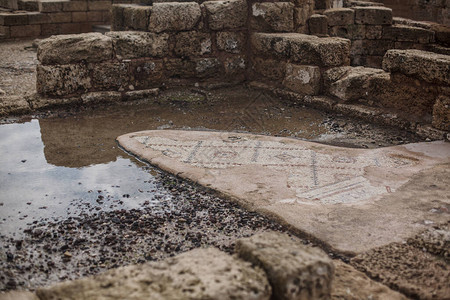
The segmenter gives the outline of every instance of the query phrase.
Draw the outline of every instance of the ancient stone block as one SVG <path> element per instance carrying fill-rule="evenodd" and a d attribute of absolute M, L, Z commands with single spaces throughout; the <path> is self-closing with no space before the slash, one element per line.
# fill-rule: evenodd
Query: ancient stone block
<path fill-rule="evenodd" d="M 246 33 L 244 32 L 218 32 L 216 36 L 217 46 L 218 49 L 224 51 L 231 53 L 240 53 L 244 51 L 246 44 Z"/>
<path fill-rule="evenodd" d="M 323 36 L 327 36 L 328 34 L 328 28 L 327 17 L 324 15 L 314 14 L 309 17 L 308 22 L 309 33 L 312 35 Z"/>
<path fill-rule="evenodd" d="M 222 64 L 220 62 L 217 58 L 199 58 L 194 60 L 195 64 L 195 73 L 196 77 L 201 78 L 208 78 L 220 76 L 221 72 L 223 72 L 222 68 Z"/>
<path fill-rule="evenodd" d="M 97 299 L 108 298 L 112 295 L 117 299 L 127 299 L 132 295 L 136 299 L 222 299 L 226 300 L 237 299 L 270 299 L 271 290 L 264 272 L 258 268 L 252 268 L 250 264 L 240 260 L 213 248 L 193 250 L 163 261 L 124 267 L 109 271 L 91 278 L 82 279 L 58 284 L 52 287 L 39 289 L 36 294 L 43 299 L 51 299 L 77 297 Z"/>
<path fill-rule="evenodd" d="M 161 57 L 169 54 L 169 47 L 168 43 L 169 35 L 164 33 L 162 34 L 158 34 L 147 32 L 121 31 L 116 32 L 110 32 L 105 34 L 112 38 L 113 46 L 115 50 L 116 57 L 119 59 L 128 59 L 144 57 Z"/>
<path fill-rule="evenodd" d="M 1 295 L 1 300 L 39 300 L 39 299 L 34 293 L 28 292 L 14 291 L 12 291 Z"/>
<path fill-rule="evenodd" d="M 76 23 L 81 22 L 87 22 L 87 12 L 72 12 L 72 21 Z"/>
<path fill-rule="evenodd" d="M 150 13 L 151 13 L 151 6 L 144 6 L 132 5 L 134 6 L 123 7 L 123 22 L 122 26 L 125 28 L 130 29 L 146 31 L 148 30 Z"/>
<path fill-rule="evenodd" d="M 126 28 L 124 24 L 124 19 L 125 9 L 129 7 L 132 7 L 132 5 L 126 4 L 115 4 L 112 6 L 111 13 L 111 18 L 112 20 L 111 25 L 111 29 L 112 31 L 125 30 Z"/>
<path fill-rule="evenodd" d="M 91 11 L 106 10 L 110 10 L 111 8 L 111 1 L 89 1 L 88 4 L 88 9 Z"/>
<path fill-rule="evenodd" d="M 87 34 L 53 36 L 40 42 L 38 50 L 38 58 L 41 63 L 45 65 L 52 64 L 69 64 L 83 61 L 88 62 L 97 62 L 112 59 L 113 56 L 112 39 L 100 33 L 85 33 Z"/>
<path fill-rule="evenodd" d="M 228 0 L 226 1 L 207 1 L 203 3 L 206 10 L 206 14 L 208 23 L 210 29 L 215 30 L 219 30 L 234 29 L 244 27 L 246 23 L 247 17 L 247 2 L 244 0 Z"/>
<path fill-rule="evenodd" d="M 294 7 L 294 27 L 297 29 L 299 27 L 306 25 L 308 17 L 313 14 L 312 10 L 309 8 L 313 6 L 308 6 L 306 7 Z"/>
<path fill-rule="evenodd" d="M 61 96 L 73 94 L 81 94 L 91 88 L 91 80 L 89 76 L 89 70 L 85 64 L 72 64 L 68 65 L 49 66 L 41 65 L 37 65 L 37 82 L 36 84 L 37 92 L 42 95 Z"/>
<path fill-rule="evenodd" d="M 118 90 L 127 89 L 130 84 L 129 62 L 105 62 L 101 63 L 94 63 L 87 65 L 91 73 L 92 82 L 92 87 L 96 90 Z"/>
<path fill-rule="evenodd" d="M 289 2 L 264 2 L 260 3 L 253 3 L 252 8 L 250 23 L 252 30 L 262 32 L 275 32 L 292 31 L 294 28 L 293 11 L 294 5 Z"/>
<path fill-rule="evenodd" d="M 196 65 L 194 61 L 188 59 L 174 58 L 166 58 L 168 59 L 164 59 L 164 69 L 165 67 L 164 73 L 165 77 L 170 78 L 190 78 L 195 76 L 195 71 Z"/>
<path fill-rule="evenodd" d="M 376 69 L 363 67 L 347 67 L 332 68 L 324 72 L 324 87 L 327 94 L 337 97 L 343 102 L 356 101 L 360 99 L 372 99 L 375 93 L 372 89 L 371 81 L 374 76 L 381 74 L 388 75 L 387 73 L 380 69 Z"/>
<path fill-rule="evenodd" d="M 450 131 L 450 97 L 442 95 L 437 98 L 436 102 L 433 107 L 432 124 L 435 128 L 446 131 Z M 447 251 L 448 253 L 448 249 L 447 247 Z"/>
<path fill-rule="evenodd" d="M 332 66 L 337 66 L 349 64 L 350 44 L 349 40 L 338 38 L 321 38 L 314 36 L 295 33 L 254 33 L 251 37 L 251 41 L 253 52 L 258 55 L 262 55 L 268 57 L 274 57 L 303 65 Z"/>
<path fill-rule="evenodd" d="M 59 24 L 41 24 L 41 35 L 46 36 L 54 35 L 59 34 L 61 33 L 61 29 Z"/>
<path fill-rule="evenodd" d="M 228 57 L 224 59 L 223 63 L 226 75 L 234 75 L 233 79 L 245 80 L 246 58 L 243 56 L 231 56 L 233 57 Z"/>
<path fill-rule="evenodd" d="M 258 58 L 257 57 L 253 59 L 252 64 L 252 69 L 258 74 L 273 80 L 280 80 L 280 81 L 285 77 L 286 67 L 286 63 L 275 60 Z"/>
<path fill-rule="evenodd" d="M 344 26 L 349 25 L 354 23 L 354 16 L 355 14 L 353 9 L 347 8 L 332 8 L 334 9 L 329 9 L 324 11 L 323 13 L 328 19 L 328 25 L 331 26 Z"/>
<path fill-rule="evenodd" d="M 26 99 L 22 96 L 0 96 L 0 116 L 12 114 L 19 114 L 26 113 L 31 111 L 30 106 Z M 35 298 L 26 298 L 25 295 L 21 298 L 19 294 L 13 295 L 12 293 L 9 298 L 7 294 L 1 294 L 0 299 L 12 299 L 10 300 L 16 299 L 37 299 Z"/>
<path fill-rule="evenodd" d="M 137 100 L 146 99 L 157 96 L 159 93 L 159 88 L 152 88 L 154 89 L 150 89 L 131 91 L 125 92 L 123 96 L 123 101 L 128 101 Z"/>
<path fill-rule="evenodd" d="M 0 13 L 0 25 L 6 26 L 21 25 L 27 25 L 28 23 L 28 15 L 25 13 L 15 13 L 4 12 Z"/>
<path fill-rule="evenodd" d="M 50 20 L 49 15 L 45 13 L 35 12 L 31 12 L 29 13 L 28 14 L 28 22 L 30 25 L 37 24 L 45 24 L 50 22 Z"/>
<path fill-rule="evenodd" d="M 299 239 L 286 235 L 273 232 L 266 232 L 244 239 L 238 240 L 236 244 L 236 251 L 239 257 L 263 268 L 265 271 L 272 286 L 274 299 L 329 299 L 331 291 L 334 268 L 333 263 L 323 251 L 317 248 L 304 246 Z"/>
<path fill-rule="evenodd" d="M 384 7 L 376 7 L 371 6 L 367 7 L 354 7 L 355 13 L 355 24 L 377 25 L 381 25 L 392 24 L 392 9 Z"/>
<path fill-rule="evenodd" d="M 433 31 L 421 28 L 401 25 L 395 25 L 389 26 L 384 27 L 383 32 L 383 38 L 392 40 L 396 41 L 421 43 L 425 44 L 434 42 L 434 33 Z"/>
<path fill-rule="evenodd" d="M 110 102 L 114 103 L 115 102 L 120 102 L 122 97 L 120 92 L 108 91 L 104 92 L 94 92 L 83 94 L 81 97 L 83 105 L 84 104 L 97 103 Z"/>
<path fill-rule="evenodd" d="M 286 66 L 286 72 L 285 77 L 282 85 L 293 91 L 305 95 L 315 95 L 319 94 L 321 83 L 321 77 L 320 68 L 316 66 L 310 66 L 290 64 L 288 63 Z"/>
<path fill-rule="evenodd" d="M 38 23 L 37 25 L 31 25 L 11 26 L 10 29 L 10 36 L 11 38 L 22 37 L 33 37 L 40 36 L 41 34 L 41 27 Z"/>
<path fill-rule="evenodd" d="M 88 11 L 87 14 L 88 21 L 93 22 L 101 22 L 103 18 L 103 13 L 100 11 Z"/>
<path fill-rule="evenodd" d="M 0 39 L 3 38 L 10 38 L 10 26 L 0 26 Z"/>
<path fill-rule="evenodd" d="M 383 26 L 379 25 L 369 25 L 365 26 L 365 35 L 366 39 L 379 39 L 383 38 Z M 389 27 L 391 26 L 387 26 L 385 27 Z"/>
<path fill-rule="evenodd" d="M 59 12 L 63 11 L 63 4 L 69 2 L 69 0 L 62 0 L 58 1 L 50 0 L 41 0 L 38 2 L 39 6 L 39 11 L 43 13 L 44 12 Z"/>
<path fill-rule="evenodd" d="M 185 57 L 192 57 L 207 54 L 211 52 L 211 37 L 209 33 L 205 33 L 194 31 L 189 32 L 181 32 L 175 35 L 175 40 L 176 40 L 174 49 L 174 53 L 178 56 Z"/>
<path fill-rule="evenodd" d="M 156 60 L 142 59 L 140 60 L 135 60 L 130 63 L 130 83 L 137 89 L 148 88 L 152 87 L 159 86 L 162 81 L 164 69 L 163 64 L 161 60 Z"/>
<path fill-rule="evenodd" d="M 150 17 L 149 30 L 155 32 L 189 30 L 193 29 L 199 21 L 201 14 L 200 6 L 194 2 L 178 3 L 180 2 L 172 2 L 168 3 L 153 3 L 152 10 Z"/>
<path fill-rule="evenodd" d="M 49 18 L 49 23 L 68 23 L 72 22 L 72 14 L 69 12 L 57 12 L 59 13 L 54 13 L 48 14 Z"/>
<path fill-rule="evenodd" d="M 383 60 L 383 69 L 393 73 L 398 73 L 417 78 L 426 82 L 444 85 L 450 85 L 450 56 L 418 50 L 388 50 Z"/>
<path fill-rule="evenodd" d="M 88 2 L 82 1 L 71 1 L 67 2 L 63 2 L 63 7 L 62 11 L 72 12 L 76 12 L 87 11 L 87 8 Z"/>

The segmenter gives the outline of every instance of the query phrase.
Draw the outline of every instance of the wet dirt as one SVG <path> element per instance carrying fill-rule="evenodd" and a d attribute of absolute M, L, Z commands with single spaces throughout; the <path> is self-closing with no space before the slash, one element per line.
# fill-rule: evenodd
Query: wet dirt
<path fill-rule="evenodd" d="M 260 92 L 243 88 L 232 88 L 212 92 L 194 89 L 187 91 L 167 91 L 155 98 L 128 103 L 90 107 L 75 107 L 16 118 L 0 119 L 0 188 L 0 290 L 31 289 L 59 281 L 97 273 L 112 267 L 162 258 L 197 247 L 213 245 L 225 250 L 231 250 L 234 239 L 268 229 L 285 231 L 282 227 L 262 216 L 244 210 L 226 199 L 222 199 L 198 186 L 177 179 L 140 161 L 121 150 L 114 141 L 117 136 L 134 131 L 156 129 L 209 130 L 236 131 L 278 136 L 285 136 L 341 146 L 371 148 L 421 141 L 417 136 L 400 130 L 373 125 L 303 107 L 296 103 L 270 97 Z M 35 53 L 29 48 L 31 40 L 4 47 L 0 43 L 0 53 L 8 57 L 0 63 L 0 88 L 8 95 L 24 95 L 34 89 L 34 76 Z M 11 55 L 6 51 L 16 51 L 19 56 Z"/>

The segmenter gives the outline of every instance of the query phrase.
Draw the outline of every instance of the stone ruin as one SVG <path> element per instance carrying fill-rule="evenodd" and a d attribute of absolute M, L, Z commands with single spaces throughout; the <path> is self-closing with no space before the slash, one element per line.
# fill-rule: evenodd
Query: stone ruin
<path fill-rule="evenodd" d="M 439 24 L 393 18 L 392 10 L 377 3 L 348 0 L 343 8 L 330 8 L 329 1 L 297 0 L 290 2 L 258 2 L 242 0 L 187 2 L 164 2 L 151 5 L 114 4 L 111 12 L 112 32 L 54 36 L 41 42 L 38 50 L 37 91 L 41 98 L 31 102 L 31 110 L 57 104 L 125 101 L 153 95 L 157 89 L 181 86 L 196 86 L 202 88 L 214 88 L 239 84 L 244 84 L 296 102 L 384 124 L 398 126 L 433 139 L 442 139 L 450 130 L 450 49 L 450 28 Z"/>

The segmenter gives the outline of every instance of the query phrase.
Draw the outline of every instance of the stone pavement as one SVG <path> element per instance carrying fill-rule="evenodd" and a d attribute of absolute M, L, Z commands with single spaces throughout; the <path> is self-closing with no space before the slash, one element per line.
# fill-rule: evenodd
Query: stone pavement
<path fill-rule="evenodd" d="M 322 242 L 338 252 L 354 255 L 395 242 L 401 242 L 434 225 L 447 222 L 450 218 L 447 210 L 450 206 L 449 185 L 450 144 L 445 142 L 418 143 L 372 150 L 343 148 L 330 146 L 293 139 L 234 133 L 163 130 L 165 131 L 146 131 L 119 136 L 118 141 L 122 147 L 150 163 L 167 171 L 214 189 L 238 201 L 246 207 L 275 216 L 300 231 Z"/>

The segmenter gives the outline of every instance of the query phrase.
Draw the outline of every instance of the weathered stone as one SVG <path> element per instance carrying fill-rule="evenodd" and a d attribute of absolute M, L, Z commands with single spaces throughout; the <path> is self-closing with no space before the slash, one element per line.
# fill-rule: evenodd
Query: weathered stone
<path fill-rule="evenodd" d="M 244 32 L 218 32 L 216 36 L 218 50 L 220 50 L 235 54 L 243 52 L 245 48 L 246 42 L 246 33 Z"/>
<path fill-rule="evenodd" d="M 335 269 L 331 299 L 338 300 L 350 300 L 373 299 L 407 300 L 407 298 L 401 294 L 390 289 L 386 286 L 370 279 L 363 273 L 346 264 L 339 260 L 334 260 Z"/>
<path fill-rule="evenodd" d="M 323 36 L 327 36 L 328 34 L 328 24 L 327 17 L 324 15 L 314 14 L 309 17 L 308 22 L 309 33 L 312 35 Z"/>
<path fill-rule="evenodd" d="M 275 60 L 269 59 L 263 59 L 257 57 L 253 59 L 252 68 L 256 73 L 263 76 L 273 80 L 281 80 L 285 77 L 286 67 L 286 63 Z"/>
<path fill-rule="evenodd" d="M 27 25 L 28 23 L 28 15 L 25 13 L 17 13 L 4 12 L 0 13 L 0 25 L 8 26 L 19 25 Z"/>
<path fill-rule="evenodd" d="M 145 99 L 157 96 L 159 95 L 159 88 L 154 88 L 152 89 L 139 90 L 133 91 L 129 91 L 125 93 L 124 92 L 123 99 L 124 101 L 128 101 Z"/>
<path fill-rule="evenodd" d="M 77 105 L 83 103 L 81 102 L 81 98 L 80 96 L 68 97 L 60 98 L 62 97 L 44 97 L 36 95 L 29 98 L 28 101 L 29 102 L 31 107 L 33 111 L 44 109 L 49 109 L 49 108 L 67 105 Z"/>
<path fill-rule="evenodd" d="M 366 39 L 379 39 L 383 38 L 383 26 L 379 25 L 369 25 L 365 26 L 365 35 Z M 391 26 L 386 26 L 389 27 Z"/>
<path fill-rule="evenodd" d="M 43 13 L 55 12 L 59 12 L 63 10 L 63 4 L 69 2 L 69 0 L 62 0 L 58 1 L 50 0 L 40 0 L 38 3 L 39 11 Z"/>
<path fill-rule="evenodd" d="M 0 294 L 0 300 L 39 300 L 39 299 L 35 294 L 30 292 L 25 292 L 14 291 L 4 294 Z"/>
<path fill-rule="evenodd" d="M 60 96 L 78 93 L 82 93 L 91 88 L 91 80 L 89 76 L 89 70 L 85 64 L 72 64 L 68 65 L 49 66 L 41 65 L 37 65 L 37 82 L 36 84 L 37 92 L 42 95 L 47 95 Z"/>
<path fill-rule="evenodd" d="M 450 131 L 450 97 L 442 95 L 437 98 L 436 102 L 433 107 L 432 125 L 436 128 L 440 129 L 441 130 Z M 447 240 L 447 246 L 449 242 Z"/>
<path fill-rule="evenodd" d="M 233 81 L 239 80 L 241 81 L 245 80 L 246 58 L 242 56 L 232 56 L 234 57 L 229 57 L 224 60 L 223 65 L 224 63 L 225 73 L 228 75 L 233 75 Z"/>
<path fill-rule="evenodd" d="M 28 103 L 24 98 L 23 96 L 0 96 L 0 116 L 3 116 L 13 114 L 17 114 L 26 113 L 30 111 L 30 107 Z M 4 298 L 7 299 L 20 299 L 17 297 L 18 298 L 13 298 L 11 294 L 11 298 Z"/>
<path fill-rule="evenodd" d="M 89 64 L 88 68 L 90 69 L 92 78 L 92 86 L 97 90 L 125 89 L 129 86 L 130 82 L 129 67 L 129 62 L 106 62 L 98 64 Z"/>
<path fill-rule="evenodd" d="M 384 7 L 376 7 L 371 6 L 367 7 L 354 7 L 355 13 L 355 24 L 377 25 L 381 25 L 392 24 L 392 9 Z"/>
<path fill-rule="evenodd" d="M 311 6 L 301 7 L 294 7 L 294 25 L 295 29 L 299 29 L 298 28 L 306 25 L 307 24 L 307 20 L 309 17 L 309 16 L 313 14 L 312 8 L 312 4 Z"/>
<path fill-rule="evenodd" d="M 126 8 L 131 7 L 133 6 L 129 4 L 114 4 L 111 9 L 111 19 L 112 17 L 111 26 L 111 30 L 113 31 L 124 30 L 126 29 L 124 20 L 125 10 Z"/>
<path fill-rule="evenodd" d="M 141 60 L 135 60 L 130 63 L 130 81 L 129 83 L 134 85 L 134 87 L 140 89 L 144 88 L 145 89 L 158 86 L 162 83 L 163 79 L 163 75 L 164 69 L 163 64 L 161 60 L 152 60 L 145 59 Z"/>
<path fill-rule="evenodd" d="M 161 57 L 169 55 L 169 45 L 168 43 L 169 35 L 164 33 L 162 34 L 158 34 L 147 32 L 120 31 L 116 32 L 110 32 L 105 34 L 112 38 L 114 48 L 117 59 L 129 59 L 143 57 Z"/>
<path fill-rule="evenodd" d="M 397 41 L 413 42 L 417 43 L 421 43 L 425 44 L 434 42 L 434 33 L 433 31 L 421 28 L 401 25 L 394 25 L 392 26 L 385 26 L 383 30 L 383 38 L 392 40 Z"/>
<path fill-rule="evenodd" d="M 194 2 L 187 2 L 183 3 L 179 2 L 169 2 L 167 3 L 153 3 L 152 9 L 150 17 L 149 30 L 155 32 L 171 31 L 192 30 L 197 24 L 201 16 L 200 6 Z"/>
<path fill-rule="evenodd" d="M 388 50 L 383 60 L 383 69 L 392 73 L 398 73 L 417 78 L 426 82 L 444 85 L 450 85 L 450 56 L 444 55 L 418 50 Z"/>
<path fill-rule="evenodd" d="M 163 261 L 119 268 L 101 274 L 94 277 L 58 284 L 52 287 L 39 289 L 36 294 L 42 299 L 99 299 L 103 298 L 114 299 L 243 299 L 270 299 L 271 289 L 263 271 L 257 268 L 252 268 L 250 264 L 242 261 L 213 248 L 207 249 L 197 249 Z"/>
<path fill-rule="evenodd" d="M 308 66 L 302 65 L 286 64 L 286 74 L 283 83 L 284 86 L 295 92 L 305 95 L 316 95 L 319 93 L 321 84 L 321 77 L 320 68 L 316 66 Z"/>
<path fill-rule="evenodd" d="M 165 67 L 164 73 L 165 77 L 170 78 L 190 78 L 195 76 L 195 71 L 196 65 L 194 61 L 188 59 L 174 58 L 165 58 L 164 61 L 164 69 Z"/>
<path fill-rule="evenodd" d="M 329 9 L 324 11 L 323 13 L 328 19 L 328 26 L 346 26 L 354 23 L 354 16 L 355 14 L 353 9 L 347 8 L 332 8 L 334 9 Z"/>
<path fill-rule="evenodd" d="M 219 76 L 220 72 L 222 72 L 222 65 L 218 59 L 216 58 L 202 58 L 198 59 L 195 59 L 196 66 L 195 67 L 195 72 L 197 77 L 200 78 L 209 78 Z"/>
<path fill-rule="evenodd" d="M 236 244 L 236 251 L 239 257 L 263 268 L 265 271 L 272 286 L 274 299 L 329 299 L 330 297 L 334 267 L 333 263 L 323 251 L 317 248 L 304 246 L 299 239 L 282 234 L 273 232 L 266 232 L 244 239 L 238 240 Z"/>
<path fill-rule="evenodd" d="M 255 54 L 270 57 L 274 57 L 303 65 L 334 66 L 349 65 L 350 41 L 342 38 L 321 38 L 313 36 L 295 33 L 279 33 L 275 34 L 267 33 L 254 33 L 251 37 L 252 50 Z"/>
<path fill-rule="evenodd" d="M 93 103 L 112 102 L 110 103 L 116 102 L 120 102 L 122 97 L 120 92 L 107 91 L 105 92 L 94 92 L 83 94 L 81 97 L 83 103 L 86 104 Z"/>
<path fill-rule="evenodd" d="M 354 101 L 361 99 L 373 99 L 375 92 L 372 88 L 373 88 L 371 80 L 374 76 L 381 74 L 387 75 L 387 73 L 380 69 L 376 69 L 363 67 L 346 67 L 331 68 L 324 73 L 324 87 L 327 94 L 337 97 L 343 102 Z"/>
<path fill-rule="evenodd" d="M 289 2 L 264 2 L 260 3 L 254 3 L 252 6 L 252 13 L 250 21 L 250 25 L 252 30 L 262 32 L 275 32 L 292 31 L 294 28 L 293 11 L 294 5 Z"/>
<path fill-rule="evenodd" d="M 329 35 L 334 37 L 338 37 L 350 39 L 354 42 L 358 40 L 366 38 L 365 33 L 366 35 L 365 31 L 367 26 L 362 25 L 350 24 L 352 25 L 342 26 L 335 26 L 329 27 Z"/>
<path fill-rule="evenodd" d="M 112 39 L 111 38 L 100 33 L 85 33 L 87 34 L 63 35 L 53 36 L 41 41 L 38 48 L 38 58 L 41 63 L 45 65 L 56 64 L 66 64 L 83 62 L 98 62 L 112 59 L 113 55 Z"/>
<path fill-rule="evenodd" d="M 215 30 L 237 29 L 245 26 L 247 18 L 247 2 L 244 0 L 229 0 L 225 1 L 207 1 L 203 3 L 206 10 L 208 24 L 210 29 Z"/>
<path fill-rule="evenodd" d="M 178 56 L 185 57 L 191 57 L 198 56 L 206 54 L 211 53 L 211 37 L 209 33 L 205 33 L 194 31 L 188 32 L 181 32 L 175 35 L 175 39 L 176 41 L 174 49 L 174 53 Z"/>
<path fill-rule="evenodd" d="M 149 26 L 149 19 L 151 12 L 151 7 L 149 6 L 133 5 L 123 7 L 123 23 L 122 25 L 124 28 L 145 31 L 147 31 Z"/>

